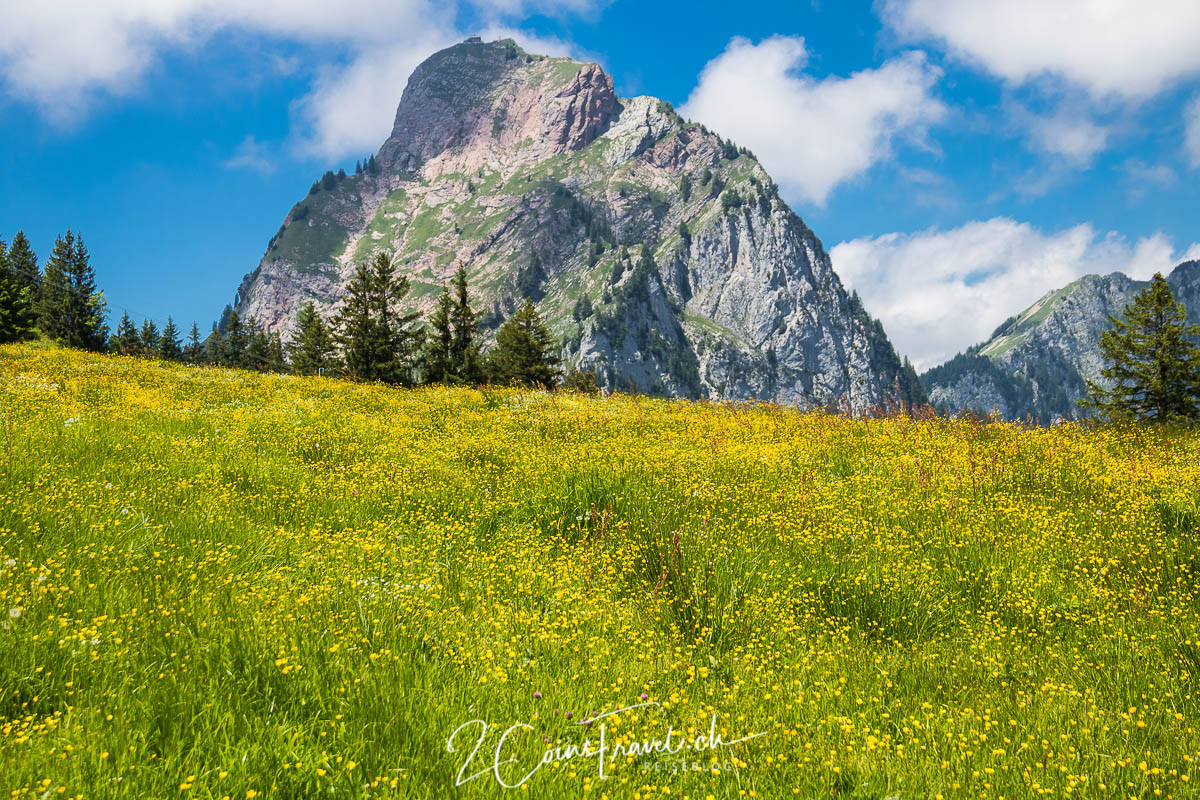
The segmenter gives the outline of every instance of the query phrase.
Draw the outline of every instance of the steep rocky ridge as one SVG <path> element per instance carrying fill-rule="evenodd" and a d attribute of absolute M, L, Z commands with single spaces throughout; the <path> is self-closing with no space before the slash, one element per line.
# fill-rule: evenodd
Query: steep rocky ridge
<path fill-rule="evenodd" d="M 237 309 L 287 337 L 300 307 L 310 299 L 330 315 L 354 266 L 379 249 L 391 250 L 413 286 L 412 303 L 426 310 L 460 262 L 468 269 L 474 295 L 492 327 L 526 297 L 533 298 L 562 341 L 569 365 L 593 369 L 606 387 L 685 396 L 801 402 L 841 402 L 862 409 L 882 402 L 923 400 L 916 376 L 897 356 L 882 329 L 843 288 L 820 242 L 788 206 L 754 156 L 701 126 L 682 120 L 668 104 L 650 97 L 618 98 L 608 75 L 595 64 L 529 55 L 508 40 L 483 44 L 463 43 L 437 53 L 416 69 L 403 93 L 392 134 L 376 155 L 376 168 L 320 185 L 292 208 L 257 268 L 243 280 L 236 299 Z"/>
<path fill-rule="evenodd" d="M 1103 382 L 1100 373 L 1104 365 L 1099 345 L 1101 333 L 1111 327 L 1109 317 L 1121 318 L 1125 308 L 1148 284 L 1119 273 L 1086 276 L 1041 298 L 1037 303 L 1003 323 L 990 338 L 921 376 L 932 404 L 949 412 L 995 413 L 1006 419 L 1030 419 L 1045 424 L 1059 418 L 1074 419 L 1087 415 L 1076 404 L 1086 393 L 1086 380 Z M 1200 324 L 1200 262 L 1190 261 L 1177 266 L 1166 278 L 1178 300 L 1185 302 L 1191 322 Z"/>

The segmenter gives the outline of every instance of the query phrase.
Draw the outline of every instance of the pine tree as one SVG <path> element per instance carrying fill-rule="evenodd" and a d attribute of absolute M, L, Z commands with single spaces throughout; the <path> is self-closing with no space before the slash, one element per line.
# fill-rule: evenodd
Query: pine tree
<path fill-rule="evenodd" d="M 476 384 L 482 379 L 482 370 L 480 353 L 479 330 L 480 315 L 474 311 L 470 304 L 468 282 L 465 268 L 460 264 L 455 273 L 452 283 L 454 295 L 450 318 L 453 334 L 451 349 L 451 360 L 454 374 L 458 381 L 465 384 Z"/>
<path fill-rule="evenodd" d="M 255 317 L 249 316 L 245 323 L 246 347 L 242 354 L 240 365 L 245 368 L 262 371 L 271 369 L 270 336 L 259 324 Z"/>
<path fill-rule="evenodd" d="M 218 324 L 214 323 L 205 344 L 205 352 L 204 357 L 208 364 L 213 365 L 223 365 L 225 362 L 225 354 L 226 346 L 225 335 L 221 330 Z"/>
<path fill-rule="evenodd" d="M 143 355 L 150 356 L 156 356 L 160 343 L 160 334 L 156 325 L 152 319 L 148 318 L 144 321 L 139 333 L 140 345 L 140 350 Z"/>
<path fill-rule="evenodd" d="M 337 355 L 335 343 L 331 331 L 318 312 L 313 302 L 309 301 L 300 311 L 297 316 L 297 331 L 295 337 L 288 343 L 287 352 L 292 371 L 301 375 L 320 375 L 337 368 Z"/>
<path fill-rule="evenodd" d="M 267 368 L 274 372 L 286 372 L 288 367 L 285 353 L 280 333 L 276 332 L 269 335 Z"/>
<path fill-rule="evenodd" d="M 9 267 L 20 286 L 28 291 L 31 303 L 36 297 L 36 293 L 40 278 L 37 258 L 24 233 L 19 230 L 14 236 L 8 254 Z"/>
<path fill-rule="evenodd" d="M 203 349 L 197 324 L 194 320 L 193 322 L 184 351 L 183 359 L 190 364 L 198 364 L 202 361 L 203 355 Z"/>
<path fill-rule="evenodd" d="M 69 334 L 68 313 L 68 298 L 70 290 L 69 272 L 74 255 L 74 236 L 69 230 L 65 236 L 58 236 L 39 283 L 35 307 L 37 326 L 49 339 L 66 342 Z"/>
<path fill-rule="evenodd" d="M 420 351 L 421 333 L 412 327 L 419 314 L 399 312 L 398 307 L 409 291 L 409 282 L 404 276 L 396 276 L 391 256 L 382 252 L 377 254 L 371 263 L 359 266 L 348 288 L 345 303 L 336 321 L 336 338 L 341 346 L 346 370 L 354 379 L 408 385 L 412 384 L 414 360 Z"/>
<path fill-rule="evenodd" d="M 34 315 L 28 291 L 12 270 L 4 242 L 0 240 L 0 344 L 27 340 L 34 336 Z"/>
<path fill-rule="evenodd" d="M 94 271 L 90 264 L 90 256 L 81 236 L 76 235 L 67 270 L 69 289 L 67 303 L 69 318 L 69 328 L 66 343 L 73 347 L 99 352 L 105 349 L 108 333 L 106 320 L 107 309 L 103 294 L 97 288 Z"/>
<path fill-rule="evenodd" d="M 558 345 L 531 302 L 527 300 L 524 306 L 503 325 L 497 335 L 497 343 L 489 361 L 489 372 L 492 379 L 500 383 L 525 385 L 552 388 L 558 380 L 560 360 L 557 353 Z"/>
<path fill-rule="evenodd" d="M 242 365 L 247 345 L 245 328 L 236 310 L 232 310 L 225 322 L 225 327 L 220 355 L 219 363 L 224 366 L 238 367 Z"/>
<path fill-rule="evenodd" d="M 120 319 L 115 333 L 110 343 L 112 351 L 124 355 L 132 355 L 140 352 L 141 340 L 136 327 L 126 311 Z"/>
<path fill-rule="evenodd" d="M 423 382 L 433 384 L 443 384 L 452 383 L 456 378 L 452 352 L 454 344 L 454 332 L 451 319 L 454 307 L 448 291 L 443 291 L 438 299 L 436 307 L 430 319 L 425 339 L 425 347 L 422 357 Z"/>
<path fill-rule="evenodd" d="M 1080 404 L 1095 409 L 1110 419 L 1147 419 L 1151 420 L 1194 419 L 1200 414 L 1200 350 L 1194 339 L 1200 334 L 1200 326 L 1188 325 L 1184 305 L 1176 301 L 1167 282 L 1159 272 L 1152 278 L 1150 286 L 1138 294 L 1125 309 L 1121 320 L 1110 317 L 1113 328 L 1102 333 L 1100 347 L 1107 365 L 1100 373 L 1110 385 L 1105 387 L 1088 380 L 1088 397 Z"/>
<path fill-rule="evenodd" d="M 183 352 L 179 338 L 179 331 L 170 315 L 159 336 L 158 354 L 161 358 L 172 361 L 180 361 L 183 357 Z"/>

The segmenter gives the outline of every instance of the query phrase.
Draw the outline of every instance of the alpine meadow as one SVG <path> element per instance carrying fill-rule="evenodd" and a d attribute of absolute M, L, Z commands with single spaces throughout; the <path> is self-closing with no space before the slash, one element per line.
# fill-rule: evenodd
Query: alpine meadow
<path fill-rule="evenodd" d="M 1161 425 L 1038 428 L 932 417 L 860 418 L 783 408 L 616 396 L 442 387 L 410 389 L 90 354 L 38 342 L 0 347 L 0 608 L 0 783 L 14 797 L 489 797 L 521 793 L 537 797 L 1189 797 L 1199 750 L 1200 635 L 1195 485 L 1200 478 L 1200 439 L 1194 429 Z"/>
<path fill-rule="evenodd" d="M 1200 800 L 1200 0 L 748 0 L 344 0 L 0 0 L 0 800 Z"/>

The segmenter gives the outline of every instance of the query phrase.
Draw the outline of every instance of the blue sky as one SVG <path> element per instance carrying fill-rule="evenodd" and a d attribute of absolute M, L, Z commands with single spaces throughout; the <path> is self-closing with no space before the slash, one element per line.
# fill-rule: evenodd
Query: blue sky
<path fill-rule="evenodd" d="M 633 0 L 478 0 L 453 4 L 409 0 L 265 1 L 248 10 L 232 0 L 104 0 L 89 5 L 50 1 L 6 10 L 0 48 L 0 239 L 24 229 L 43 258 L 57 233 L 70 226 L 83 234 L 113 311 L 208 326 L 258 259 L 288 209 L 327 168 L 351 167 L 383 143 L 409 70 L 430 53 L 468 34 L 517 37 L 527 49 L 599 61 L 624 95 L 653 94 L 754 150 L 782 187 L 786 198 L 824 242 L 845 282 L 860 292 L 902 351 L 928 367 L 987 335 L 1000 321 L 1052 289 L 1089 272 L 1124 270 L 1140 278 L 1199 252 L 1197 169 L 1200 165 L 1200 5 L 1191 0 L 1161 0 L 1153 6 L 1073 0 L 881 0 L 877 2 L 637 2 Z"/>

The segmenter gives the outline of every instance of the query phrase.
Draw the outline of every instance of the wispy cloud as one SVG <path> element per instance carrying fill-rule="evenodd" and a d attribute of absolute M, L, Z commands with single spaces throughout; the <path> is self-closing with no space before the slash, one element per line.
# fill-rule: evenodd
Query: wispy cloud
<path fill-rule="evenodd" d="M 263 174 L 273 173 L 277 167 L 274 159 L 271 155 L 269 147 L 257 141 L 253 135 L 248 135 L 241 142 L 230 157 L 223 162 L 225 168 L 250 170 Z"/>

